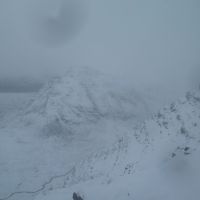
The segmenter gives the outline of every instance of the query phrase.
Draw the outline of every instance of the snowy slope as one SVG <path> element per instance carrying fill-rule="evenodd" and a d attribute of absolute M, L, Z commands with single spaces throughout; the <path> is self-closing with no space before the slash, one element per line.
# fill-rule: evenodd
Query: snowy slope
<path fill-rule="evenodd" d="M 147 106 L 138 93 L 132 89 L 127 88 L 116 82 L 117 81 L 97 71 L 86 67 L 80 68 L 72 68 L 66 72 L 66 73 L 63 77 L 59 77 L 52 80 L 45 86 L 27 108 L 24 114 L 24 119 L 27 124 L 31 124 L 38 123 L 44 131 L 48 132 L 48 134 L 59 134 L 64 133 L 65 135 L 74 134 L 75 130 L 74 129 L 75 127 L 98 122 L 101 119 L 109 119 L 116 120 L 114 119 L 126 120 L 133 119 L 131 120 L 139 121 L 144 120 L 148 114 Z"/>
<path fill-rule="evenodd" d="M 186 97 L 177 102 L 170 105 L 162 110 L 150 120 L 146 121 L 140 130 L 135 131 L 134 136 L 127 144 L 122 148 L 118 146 L 119 151 L 116 157 L 114 152 L 107 153 L 105 157 L 92 157 L 96 162 L 89 161 L 87 167 L 79 171 L 79 178 L 81 173 L 86 174 L 86 172 L 90 174 L 86 180 L 80 180 L 71 185 L 64 185 L 47 192 L 36 197 L 37 200 L 49 200 L 56 199 L 61 200 L 68 199 L 72 199 L 73 192 L 78 192 L 87 200 L 99 199 L 120 200 L 152 200 L 186 200 L 190 199 L 194 200 L 198 200 L 200 196 L 199 188 L 200 180 L 200 175 L 199 171 L 200 163 L 199 155 L 200 151 L 200 91 L 187 93 Z M 76 170 L 72 176 L 76 178 Z M 94 174 L 98 175 L 95 178 Z"/>
<path fill-rule="evenodd" d="M 47 84 L 30 102 L 26 108 L 6 118 L 6 121 L 0 130 L 0 138 L 1 142 L 0 149 L 0 199 L 30 199 L 42 191 L 49 189 L 51 184 L 57 185 L 57 181 L 63 183 L 63 179 L 68 178 L 68 175 L 74 177 L 65 184 L 70 185 L 77 181 L 90 179 L 91 175 L 86 169 L 96 163 L 98 166 L 97 158 L 100 164 L 104 156 L 112 155 L 112 160 L 108 157 L 107 161 L 111 167 L 114 161 L 121 153 L 121 140 L 126 142 L 137 124 L 147 117 L 149 113 L 145 103 L 136 92 L 118 83 L 113 79 L 105 75 L 88 68 L 82 68 L 80 69 L 71 69 L 63 77 L 54 79 Z M 98 176 L 107 170 L 107 166 L 102 165 L 98 171 L 94 171 L 94 177 Z M 70 174 L 76 167 L 77 175 Z M 92 159 L 95 154 L 97 159 Z"/>
<path fill-rule="evenodd" d="M 57 78 L 47 84 L 43 90 L 31 101 L 27 108 L 19 113 L 10 125 L 0 130 L 1 143 L 0 150 L 0 200 L 50 200 L 54 199 L 59 200 L 72 199 L 73 192 L 78 192 L 84 196 L 84 200 L 104 199 L 135 200 L 198 200 L 200 196 L 198 188 L 200 177 L 199 169 L 200 165 L 199 155 L 200 151 L 199 145 L 200 137 L 200 91 L 187 93 L 186 97 L 164 108 L 151 119 L 139 125 L 136 125 L 149 115 L 146 105 L 135 91 L 130 90 L 122 85 L 116 84 L 114 80 L 88 68 L 73 70 L 69 70 L 67 74 L 61 78 Z"/>

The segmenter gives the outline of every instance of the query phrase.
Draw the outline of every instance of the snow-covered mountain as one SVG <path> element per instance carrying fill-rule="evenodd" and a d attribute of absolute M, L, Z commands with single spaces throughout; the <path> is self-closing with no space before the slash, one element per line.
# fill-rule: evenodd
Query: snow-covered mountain
<path fill-rule="evenodd" d="M 70 70 L 61 78 L 57 78 L 47 84 L 40 92 L 17 117 L 13 124 L 20 122 L 21 126 L 7 126 L 1 129 L 0 164 L 0 200 L 72 200 L 73 192 L 78 193 L 86 200 L 98 200 L 102 199 L 117 200 L 198 200 L 200 196 L 199 192 L 200 178 L 199 168 L 200 164 L 199 154 L 200 150 L 200 91 L 188 92 L 185 97 L 165 107 L 150 119 L 144 120 L 149 113 L 145 103 L 136 92 L 116 83 L 105 75 L 87 68 Z M 63 137 L 56 136 L 71 135 L 77 135 L 73 140 L 63 140 Z M 52 137 L 42 137 L 36 132 L 50 134 Z M 139 121 L 140 125 L 136 126 Z"/>
<path fill-rule="evenodd" d="M 99 156 L 96 155 L 83 162 L 80 166 L 73 169 L 73 176 L 68 176 L 62 177 L 60 185 L 51 183 L 54 190 L 38 196 L 36 200 L 51 200 L 56 199 L 61 200 L 68 199 L 72 199 L 73 192 L 78 192 L 85 200 L 101 199 L 118 200 L 130 200 L 134 199 L 147 200 L 153 199 L 158 200 L 185 200 L 189 199 L 198 200 L 200 195 L 199 191 L 200 175 L 199 171 L 200 163 L 199 155 L 200 151 L 200 91 L 188 92 L 185 97 L 178 101 L 163 109 L 151 119 L 144 123 L 142 128 L 133 132 L 133 136 L 126 141 L 122 138 L 116 145 L 116 149 L 102 152 Z M 65 181 L 65 185 L 61 184 Z"/>
<path fill-rule="evenodd" d="M 126 87 L 116 81 L 115 79 L 97 71 L 87 67 L 80 68 L 70 68 L 63 77 L 58 77 L 48 82 L 35 98 L 28 106 L 24 113 L 23 117 L 26 124 L 38 124 L 44 132 L 48 133 L 48 135 L 57 134 L 73 135 L 78 127 L 78 132 L 85 126 L 96 123 L 103 119 L 122 120 L 122 121 L 131 120 L 138 122 L 143 120 L 149 115 L 148 110 L 144 100 L 140 96 L 137 92 L 132 89 Z"/>
<path fill-rule="evenodd" d="M 54 79 L 46 84 L 46 85 L 34 98 L 19 111 L 5 117 L 1 124 L 0 135 L 1 139 L 0 152 L 0 186 L 0 198 L 12 195 L 13 199 L 22 199 L 23 192 L 16 195 L 15 191 L 31 191 L 38 190 L 50 177 L 59 177 L 76 165 L 80 166 L 80 171 L 83 165 L 76 164 L 91 158 L 96 154 L 104 155 L 103 150 L 106 152 L 118 152 L 115 143 L 121 140 L 123 136 L 125 141 L 139 122 L 144 120 L 149 114 L 147 107 L 145 103 L 137 92 L 125 86 L 109 76 L 88 68 L 69 69 L 63 77 Z M 84 161 L 85 165 L 91 165 Z"/>

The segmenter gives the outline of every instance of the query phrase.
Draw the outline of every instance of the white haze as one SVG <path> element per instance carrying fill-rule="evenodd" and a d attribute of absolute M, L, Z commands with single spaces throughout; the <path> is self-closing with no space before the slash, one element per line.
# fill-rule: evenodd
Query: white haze
<path fill-rule="evenodd" d="M 80 200 L 189 200 L 199 200 L 200 194 L 199 188 L 200 182 L 200 89 L 191 88 L 200 84 L 200 22 L 200 0 L 0 0 L 0 200 L 77 200 L 76 196 L 81 196 Z"/>
<path fill-rule="evenodd" d="M 142 85 L 160 85 L 166 88 L 185 88 L 194 70 L 200 63 L 200 42 L 199 38 L 200 32 L 200 27 L 199 23 L 200 15 L 200 2 L 196 0 L 127 0 L 75 0 L 77 1 L 67 0 L 1 0 L 0 5 L 0 20 L 1 24 L 0 39 L 0 78 L 4 77 L 31 77 L 38 78 L 44 81 L 49 77 L 65 72 L 67 67 L 76 66 L 88 66 L 99 69 L 103 71 L 117 75 L 123 81 L 127 81 L 138 87 Z"/>

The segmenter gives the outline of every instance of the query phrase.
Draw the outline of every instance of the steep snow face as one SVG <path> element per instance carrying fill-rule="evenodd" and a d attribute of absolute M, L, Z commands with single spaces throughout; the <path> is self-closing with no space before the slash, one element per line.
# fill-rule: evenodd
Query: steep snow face
<path fill-rule="evenodd" d="M 133 120 L 136 122 L 143 120 L 148 114 L 148 112 L 146 104 L 134 90 L 130 90 L 118 83 L 114 80 L 99 72 L 88 68 L 75 68 L 69 69 L 64 77 L 55 78 L 46 84 L 46 85 L 29 105 L 24 114 L 25 123 L 39 123 L 43 129 L 50 134 L 68 133 L 69 134 L 74 132 L 74 128 L 98 122 L 101 119 L 124 120 Z"/>
<path fill-rule="evenodd" d="M 199 188 L 200 180 L 200 175 L 199 171 L 200 165 L 200 161 L 199 157 L 200 147 L 200 91 L 187 93 L 185 98 L 178 101 L 163 109 L 150 120 L 146 121 L 141 129 L 135 131 L 134 136 L 129 142 L 124 145 L 119 145 L 117 155 L 115 158 L 115 151 L 105 152 L 104 156 L 95 156 L 81 165 L 80 170 L 76 169 L 71 177 L 75 184 L 70 184 L 64 187 L 59 187 L 55 182 L 54 189 L 51 191 L 36 197 L 37 200 L 56 199 L 61 200 L 68 199 L 72 199 L 73 192 L 78 192 L 83 196 L 85 200 L 93 200 L 108 199 L 113 200 L 117 199 L 136 200 L 146 200 L 153 199 L 158 200 L 162 199 L 169 200 L 188 200 L 186 199 L 198 200 L 200 196 Z"/>
<path fill-rule="evenodd" d="M 164 170 L 164 167 L 170 173 L 175 173 L 176 168 L 180 167 L 180 171 L 185 169 L 184 163 L 188 162 L 188 166 L 194 167 L 196 165 L 200 167 L 200 159 L 198 158 L 191 159 L 192 154 L 197 155 L 200 150 L 200 90 L 195 92 L 188 92 L 185 97 L 163 109 L 150 120 L 147 120 L 140 129 L 134 130 L 132 136 L 128 140 L 129 142 L 125 145 L 126 153 L 122 153 L 125 149 L 121 148 L 121 156 L 118 160 L 118 162 L 109 175 L 114 178 L 116 174 L 120 175 L 127 171 L 131 174 L 138 170 L 137 165 L 144 169 L 148 169 L 151 168 L 159 170 Z M 197 172 L 196 176 L 200 177 L 200 173 Z M 102 173 L 106 171 L 106 165 Z M 94 166 L 92 171 L 95 171 Z M 110 158 L 112 157 L 110 153 Z"/>

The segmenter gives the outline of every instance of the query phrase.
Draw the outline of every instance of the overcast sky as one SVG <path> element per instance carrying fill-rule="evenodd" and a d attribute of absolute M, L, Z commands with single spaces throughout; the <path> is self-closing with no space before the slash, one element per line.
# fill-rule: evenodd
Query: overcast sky
<path fill-rule="evenodd" d="M 111 73 L 118 75 L 121 79 L 127 80 L 136 84 L 158 84 L 176 81 L 182 83 L 193 69 L 197 67 L 200 63 L 200 0 L 86 0 L 75 0 L 77 5 L 65 4 L 62 2 L 67 0 L 0 0 L 0 77 L 16 77 L 27 76 L 41 79 L 45 79 L 50 76 L 61 74 L 70 66 L 90 66 Z"/>

